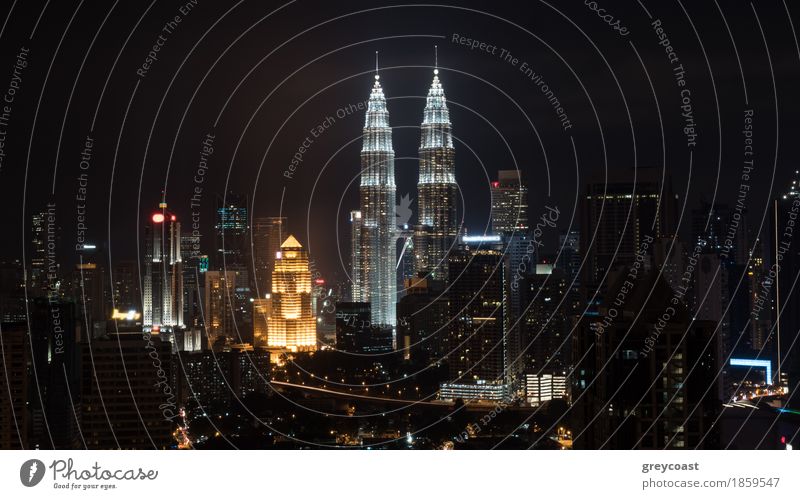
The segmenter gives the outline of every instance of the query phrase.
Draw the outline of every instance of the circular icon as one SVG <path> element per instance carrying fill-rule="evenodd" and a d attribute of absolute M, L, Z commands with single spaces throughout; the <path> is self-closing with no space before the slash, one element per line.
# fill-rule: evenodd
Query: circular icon
<path fill-rule="evenodd" d="M 39 484 L 42 479 L 43 479 L 45 471 L 45 466 L 43 462 L 37 459 L 31 459 L 24 462 L 20 469 L 20 479 L 23 485 L 27 487 L 33 487 Z"/>

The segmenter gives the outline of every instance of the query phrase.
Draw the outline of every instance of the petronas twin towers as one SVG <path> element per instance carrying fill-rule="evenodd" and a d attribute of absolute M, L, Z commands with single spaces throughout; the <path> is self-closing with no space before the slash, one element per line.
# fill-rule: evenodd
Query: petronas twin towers
<path fill-rule="evenodd" d="M 395 326 L 397 293 L 397 241 L 399 234 L 395 211 L 396 199 L 392 137 L 386 101 L 376 67 L 375 81 L 369 98 L 365 121 L 361 155 L 360 210 L 351 216 L 353 234 L 352 243 L 352 300 L 371 303 L 372 324 L 376 326 Z M 446 255 L 457 235 L 456 212 L 457 189 L 454 166 L 454 152 L 449 114 L 443 88 L 439 80 L 436 67 L 424 109 L 419 154 L 418 221 L 413 233 L 415 273 L 423 272 L 437 279 L 445 279 L 447 275 Z"/>

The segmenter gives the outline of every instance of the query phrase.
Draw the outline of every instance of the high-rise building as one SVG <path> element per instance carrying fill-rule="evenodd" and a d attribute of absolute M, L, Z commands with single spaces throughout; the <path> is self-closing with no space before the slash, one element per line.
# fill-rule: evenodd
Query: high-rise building
<path fill-rule="evenodd" d="M 762 285 L 768 277 L 768 263 L 765 257 L 765 245 L 762 239 L 756 239 L 754 246 L 754 251 L 748 267 L 748 288 L 750 299 L 747 308 L 752 320 L 750 331 L 752 349 L 757 352 L 764 350 L 768 357 L 772 354 L 770 350 L 765 350 L 767 338 L 772 327 L 772 317 L 770 308 L 759 303 L 762 291 Z"/>
<path fill-rule="evenodd" d="M 715 334 L 716 322 L 694 320 L 685 304 L 671 302 L 674 293 L 657 268 L 642 270 L 631 289 L 623 277 L 611 284 L 609 296 L 625 298 L 607 301 L 598 306 L 597 315 L 584 314 L 574 331 L 572 357 L 574 366 L 572 382 L 573 414 L 576 437 L 573 444 L 575 448 L 592 449 L 661 449 L 718 448 L 718 438 L 714 424 L 721 405 L 717 391 L 712 388 L 719 372 L 716 349 L 708 346 Z"/>
<path fill-rule="evenodd" d="M 73 298 L 79 307 L 79 317 L 81 322 L 87 320 L 87 329 L 91 329 L 92 323 L 107 320 L 111 313 L 107 308 L 108 303 L 105 291 L 106 273 L 104 267 L 96 262 L 83 260 L 83 263 L 77 263 L 73 271 L 72 280 L 72 288 Z"/>
<path fill-rule="evenodd" d="M 82 402 L 80 414 L 82 419 L 81 429 L 84 442 L 88 449 L 163 449 L 170 447 L 172 429 L 177 426 L 178 404 L 172 374 L 170 356 L 170 344 L 155 336 L 140 331 L 115 334 L 81 345 L 82 365 L 82 381 L 80 388 Z"/>
<path fill-rule="evenodd" d="M 31 240 L 30 277 L 30 292 L 35 296 L 41 296 L 46 292 L 47 286 L 46 250 L 47 246 L 47 225 L 48 215 L 47 211 L 42 211 L 33 213 L 31 223 Z"/>
<path fill-rule="evenodd" d="M 509 395 L 509 354 L 506 344 L 504 324 L 505 281 L 504 276 L 506 267 L 502 250 L 482 248 L 471 249 L 466 245 L 450 253 L 448 268 L 449 272 L 449 287 L 448 294 L 450 309 L 448 314 L 451 319 L 449 345 L 449 380 L 440 386 L 440 398 L 453 400 L 460 398 L 467 402 L 478 400 L 501 400 Z"/>
<path fill-rule="evenodd" d="M 446 326 L 448 319 L 448 302 L 442 281 L 435 281 L 429 278 L 413 278 L 406 281 L 404 297 L 398 303 L 397 349 L 403 351 L 404 358 L 416 360 L 426 364 L 430 361 L 437 361 L 447 353 L 448 337 Z"/>
<path fill-rule="evenodd" d="M 141 311 L 141 295 L 138 276 L 138 266 L 136 260 L 123 260 L 118 262 L 114 265 L 112 277 L 113 281 L 113 289 L 111 290 L 114 308 L 124 311 L 135 310 Z"/>
<path fill-rule="evenodd" d="M 772 349 L 776 354 L 776 377 L 785 375 L 791 397 L 788 405 L 793 408 L 800 408 L 800 396 L 796 395 L 800 387 L 800 307 L 798 303 L 800 295 L 800 287 L 795 284 L 800 271 L 800 240 L 793 236 L 800 207 L 800 170 L 796 170 L 795 176 L 786 192 L 773 202 L 771 217 L 770 248 L 772 267 L 769 273 L 775 273 L 774 292 L 775 311 L 774 316 L 774 331 L 770 336 Z"/>
<path fill-rule="evenodd" d="M 528 189 L 521 179 L 521 172 L 517 170 L 499 170 L 498 175 L 498 180 L 491 182 L 491 220 L 492 232 L 496 234 L 519 232 L 529 230 L 528 217 Z"/>
<path fill-rule="evenodd" d="M 448 276 L 447 265 L 447 254 L 453 249 L 458 232 L 457 221 L 457 203 L 458 189 L 455 176 L 454 151 L 449 113 L 443 88 L 438 77 L 437 67 L 428 93 L 421 128 L 421 141 L 419 151 L 418 208 L 418 223 L 416 227 L 414 240 L 416 272 L 429 272 L 437 279 L 444 279 Z"/>
<path fill-rule="evenodd" d="M 0 261 L 0 322 L 27 322 L 25 294 L 25 281 L 24 268 L 20 260 L 10 260 L 8 261 Z"/>
<path fill-rule="evenodd" d="M 365 277 L 362 259 L 362 234 L 361 230 L 362 226 L 362 212 L 354 209 L 350 214 L 351 244 L 351 272 L 350 276 L 351 284 L 351 297 L 353 301 L 360 301 L 364 299 L 365 295 Z"/>
<path fill-rule="evenodd" d="M 75 303 L 52 296 L 35 298 L 31 306 L 30 339 L 31 360 L 29 385 L 32 391 L 29 397 L 31 415 L 30 442 L 31 447 L 42 449 L 76 449 L 81 447 L 80 430 L 80 412 L 75 408 L 80 407 L 81 364 L 79 351 L 80 331 L 76 315 Z"/>
<path fill-rule="evenodd" d="M 217 250 L 215 266 L 219 269 L 237 265 L 247 268 L 251 265 L 248 260 L 250 243 L 248 233 L 248 201 L 246 196 L 242 196 L 229 191 L 224 197 L 217 196 L 216 217 L 215 229 Z"/>
<path fill-rule="evenodd" d="M 625 267 L 634 261 L 637 253 L 643 249 L 642 243 L 649 237 L 656 238 L 674 234 L 674 196 L 669 179 L 663 181 L 661 171 L 654 168 L 639 167 L 619 174 L 615 178 L 601 179 L 588 183 L 581 207 L 580 247 L 586 256 L 581 283 L 588 299 L 592 299 L 595 291 L 602 291 L 609 284 L 608 273 L 619 267 Z"/>
<path fill-rule="evenodd" d="M 552 373 L 561 372 L 570 365 L 569 351 L 570 343 L 565 340 L 568 331 L 566 297 L 569 289 L 567 278 L 562 270 L 553 268 L 548 264 L 537 265 L 537 273 L 528 277 L 520 282 L 523 308 L 525 311 L 522 317 L 523 327 L 524 364 L 526 373 Z"/>
<path fill-rule="evenodd" d="M 269 375 L 269 353 L 238 345 L 229 351 L 219 352 L 196 352 L 182 356 L 184 369 L 179 372 L 180 400 L 187 405 L 189 413 L 211 416 L 221 415 L 229 412 L 236 402 L 252 392 L 268 393 L 267 382 Z"/>
<path fill-rule="evenodd" d="M 166 203 L 160 203 L 161 211 L 152 214 L 150 221 L 145 227 L 145 245 L 143 324 L 145 331 L 170 331 L 177 327 L 183 327 L 183 274 L 181 250 L 181 227 L 175 215 L 166 212 Z"/>
<path fill-rule="evenodd" d="M 205 295 L 203 312 L 206 335 L 208 339 L 208 347 L 215 350 L 220 350 L 229 344 L 236 343 L 233 307 L 236 276 L 235 271 L 206 271 L 205 276 Z"/>
<path fill-rule="evenodd" d="M 0 357 L 4 366 L 0 371 L 0 401 L 0 450 L 21 449 L 29 449 L 28 428 L 30 423 L 29 410 L 29 395 L 33 392 L 29 391 L 29 378 L 28 367 L 30 363 L 31 352 L 26 325 L 22 323 L 5 323 L 0 325 L 0 335 L 2 335 L 2 353 Z"/>
<path fill-rule="evenodd" d="M 270 292 L 272 275 L 274 264 L 274 257 L 279 250 L 286 231 L 287 217 L 254 217 L 251 230 L 252 237 L 251 248 L 254 284 L 253 288 L 261 296 Z"/>
<path fill-rule="evenodd" d="M 306 351 L 315 351 L 317 346 L 315 317 L 312 310 L 311 295 L 311 277 L 308 254 L 294 236 L 289 235 L 277 253 L 272 278 L 272 286 L 271 299 L 272 313 L 269 319 L 267 344 L 270 349 L 278 349 L 291 352 Z"/>
<path fill-rule="evenodd" d="M 561 253 L 556 262 L 556 266 L 564 272 L 569 284 L 569 292 L 566 305 L 570 313 L 580 313 L 581 300 L 580 293 L 580 272 L 582 256 L 580 252 L 580 235 L 578 230 L 572 230 L 559 236 L 559 251 Z"/>
<path fill-rule="evenodd" d="M 203 291 L 204 273 L 208 268 L 203 269 L 205 255 L 200 254 L 199 247 L 200 236 L 189 233 L 184 233 L 181 238 L 182 251 L 181 249 L 183 273 L 183 319 L 186 327 L 199 328 L 201 321 L 201 302 L 204 297 Z"/>
<path fill-rule="evenodd" d="M 365 121 L 361 154 L 360 198 L 361 228 L 354 232 L 360 232 L 358 259 L 352 263 L 361 266 L 361 275 L 352 279 L 359 289 L 354 289 L 354 299 L 371 303 L 372 323 L 376 325 L 392 326 L 396 324 L 396 223 L 396 194 L 392 137 L 385 97 L 376 71 L 374 84 L 369 98 Z"/>
<path fill-rule="evenodd" d="M 337 302 L 336 307 L 336 349 L 342 351 L 353 353 L 375 353 L 392 351 L 393 339 L 391 329 L 371 325 L 371 304 L 362 302 Z"/>

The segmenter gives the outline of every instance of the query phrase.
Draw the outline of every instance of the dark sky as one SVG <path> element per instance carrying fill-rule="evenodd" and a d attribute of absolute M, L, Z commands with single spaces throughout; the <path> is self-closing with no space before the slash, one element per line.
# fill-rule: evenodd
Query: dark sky
<path fill-rule="evenodd" d="M 501 169 L 520 167 L 530 187 L 530 218 L 537 218 L 545 204 L 561 208 L 560 230 L 566 230 L 580 189 L 587 179 L 608 172 L 633 176 L 635 165 L 664 168 L 688 213 L 703 198 L 733 204 L 737 198 L 743 153 L 743 111 L 753 108 L 756 173 L 747 202 L 752 226 L 758 227 L 769 199 L 785 188 L 798 157 L 797 83 L 800 60 L 790 21 L 797 23 L 799 9 L 790 5 L 791 19 L 781 1 L 754 2 L 715 1 L 600 1 L 600 6 L 630 32 L 623 37 L 583 2 L 468 2 L 407 6 L 397 2 L 214 2 L 199 0 L 185 16 L 178 9 L 192 2 L 48 2 L 28 0 L 5 6 L 0 59 L 0 92 L 9 86 L 21 46 L 31 50 L 10 113 L 0 179 L 0 194 L 6 215 L 2 257 L 20 258 L 31 213 L 54 196 L 62 229 L 61 259 L 74 259 L 79 163 L 87 135 L 94 139 L 87 184 L 90 239 L 110 250 L 113 260 L 133 257 L 144 219 L 156 206 L 164 189 L 169 206 L 186 224 L 202 142 L 208 132 L 216 135 L 203 188 L 200 215 L 203 235 L 210 236 L 216 195 L 230 189 L 249 195 L 256 215 L 287 215 L 290 227 L 328 276 L 339 271 L 339 251 L 349 254 L 347 212 L 358 207 L 357 182 L 363 110 L 339 119 L 335 113 L 367 99 L 373 81 L 374 51 L 380 51 L 381 78 L 394 131 L 398 193 L 416 198 L 417 152 L 424 97 L 431 82 L 434 45 L 439 45 L 440 76 L 448 99 L 456 144 L 456 167 L 470 231 L 483 230 L 489 213 L 488 181 Z M 687 147 L 679 86 L 649 17 L 659 19 L 684 69 L 698 135 L 696 148 Z M 573 125 L 566 132 L 540 88 L 519 69 L 526 62 L 554 92 Z M 294 153 L 328 115 L 336 122 L 311 144 L 292 181 L 283 177 Z M 499 47 L 494 55 L 451 42 L 454 33 Z M 161 34 L 163 44 L 144 78 L 136 74 Z M 161 28 L 177 14 L 183 19 L 169 35 Z M 515 66 L 499 58 L 504 48 L 520 61 Z M 211 236 L 201 243 L 212 251 Z"/>

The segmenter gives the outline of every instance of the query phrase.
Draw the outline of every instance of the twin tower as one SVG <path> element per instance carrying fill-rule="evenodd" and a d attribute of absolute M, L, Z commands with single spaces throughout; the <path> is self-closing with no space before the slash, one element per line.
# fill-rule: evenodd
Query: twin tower
<path fill-rule="evenodd" d="M 352 213 L 352 289 L 353 301 L 371 303 L 371 323 L 376 326 L 395 326 L 397 294 L 397 241 L 400 234 L 396 217 L 396 193 L 392 133 L 386 101 L 376 66 L 375 81 L 370 94 L 363 133 L 363 144 L 361 153 L 360 194 L 360 212 Z M 414 274 L 425 273 L 436 279 L 447 279 L 446 255 L 457 237 L 456 206 L 458 195 L 454 166 L 454 151 L 448 107 L 436 66 L 424 109 L 419 150 L 418 206 L 417 223 L 413 231 Z"/>

